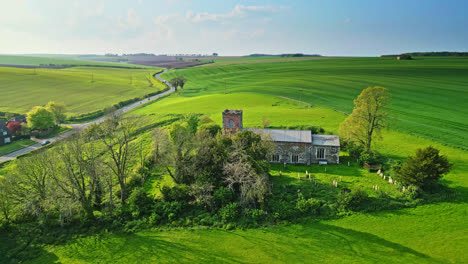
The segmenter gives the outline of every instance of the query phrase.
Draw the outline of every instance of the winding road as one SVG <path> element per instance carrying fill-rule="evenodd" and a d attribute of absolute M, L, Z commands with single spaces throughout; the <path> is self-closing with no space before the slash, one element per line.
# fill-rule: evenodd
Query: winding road
<path fill-rule="evenodd" d="M 126 112 L 139 106 L 152 101 L 161 97 L 169 94 L 175 91 L 174 87 L 167 81 L 159 76 L 167 71 L 166 69 L 163 71 L 155 74 L 154 76 L 159 80 L 165 84 L 170 88 L 168 91 L 146 98 L 145 99 L 126 106 L 117 110 L 116 113 L 121 114 Z M 89 126 L 93 124 L 98 124 L 102 122 L 108 117 L 104 116 L 100 118 L 90 122 L 85 123 L 73 124 L 66 124 L 72 127 L 72 130 L 59 135 L 55 137 L 44 139 L 40 142 L 47 140 L 51 142 L 51 143 L 65 138 L 75 133 L 83 130 Z M 0 157 L 0 163 L 10 160 L 14 159 L 18 156 L 32 151 L 42 147 L 41 143 L 37 143 L 27 147 Z"/>

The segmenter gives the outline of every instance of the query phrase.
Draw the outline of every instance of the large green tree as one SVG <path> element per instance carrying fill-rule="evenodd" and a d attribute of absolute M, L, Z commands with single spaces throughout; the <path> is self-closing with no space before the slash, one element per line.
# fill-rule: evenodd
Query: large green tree
<path fill-rule="evenodd" d="M 406 162 L 400 167 L 395 168 L 395 179 L 400 182 L 406 185 L 416 185 L 422 187 L 426 187 L 436 182 L 445 174 L 449 172 L 452 165 L 445 156 L 439 154 L 439 150 L 431 146 L 426 148 L 417 150 L 415 156 L 410 156 Z"/>
<path fill-rule="evenodd" d="M 45 108 L 53 114 L 55 123 L 57 125 L 65 121 L 66 115 L 65 116 L 66 107 L 64 103 L 60 103 L 52 101 L 50 101 Z"/>
<path fill-rule="evenodd" d="M 381 130 L 386 127 L 387 115 L 387 111 L 386 109 L 390 100 L 390 95 L 385 87 L 369 87 L 361 92 L 357 99 L 354 100 L 354 108 L 352 113 L 340 125 L 339 132 L 345 139 L 351 142 L 355 142 L 363 146 L 367 152 L 371 152 L 372 141 L 376 136 L 380 136 Z"/>
<path fill-rule="evenodd" d="M 53 113 L 47 110 L 45 107 L 37 106 L 38 107 L 34 107 L 31 111 L 27 113 L 27 121 L 29 125 L 32 129 L 45 130 L 50 128 L 54 126 L 55 122 L 54 123 L 55 119 Z"/>

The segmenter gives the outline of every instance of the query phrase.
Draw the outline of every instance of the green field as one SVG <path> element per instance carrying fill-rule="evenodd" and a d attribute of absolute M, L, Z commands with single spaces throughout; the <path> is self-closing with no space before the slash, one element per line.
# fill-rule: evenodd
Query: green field
<path fill-rule="evenodd" d="M 0 67 L 0 90 L 3 94 L 0 98 L 0 112 L 26 113 L 34 106 L 47 104 L 50 100 L 66 103 L 68 115 L 73 115 L 97 111 L 122 101 L 162 90 L 166 86 L 151 75 L 160 70 L 156 68 L 148 69 L 131 69 L 100 67 L 74 67 L 62 69 L 28 69 Z M 151 79 L 152 87 L 147 79 Z"/>
<path fill-rule="evenodd" d="M 10 55 L 0 55 L 0 64 L 15 65 L 26 65 L 31 66 L 48 65 L 53 64 L 57 66 L 67 65 L 70 66 L 93 66 L 106 67 L 129 68 L 151 68 L 151 67 L 121 63 L 101 62 L 79 59 L 78 60 L 79 56 L 69 55 L 62 55 L 61 57 L 43 56 L 36 55 L 36 56 Z"/>
<path fill-rule="evenodd" d="M 353 101 L 362 90 L 370 86 L 382 86 L 388 88 L 392 96 L 390 129 L 418 135 L 468 150 L 467 132 L 468 128 L 468 89 L 468 59 L 461 57 L 423 57 L 408 61 L 398 61 L 393 58 L 322 58 L 249 58 L 220 60 L 207 66 L 167 72 L 166 79 L 178 75 L 183 75 L 189 80 L 182 94 L 187 97 L 219 93 L 250 92 L 286 97 L 307 102 L 313 105 L 320 105 L 348 113 L 352 111 Z"/>
<path fill-rule="evenodd" d="M 380 151 L 385 155 L 400 159 L 412 154 L 416 148 L 432 145 L 436 147 L 454 163 L 452 171 L 442 180 L 445 184 L 458 191 L 460 197 L 456 199 L 403 209 L 364 214 L 359 213 L 333 220 L 311 221 L 301 224 L 266 226 L 258 229 L 236 230 L 209 229 L 199 228 L 150 230 L 133 233 L 103 233 L 70 240 L 64 244 L 46 247 L 39 258 L 31 263 L 63 262 L 68 263 L 136 263 L 149 262 L 171 263 L 176 262 L 205 263 L 209 262 L 246 263 L 377 263 L 462 263 L 467 261 L 466 249 L 468 238 L 468 227 L 465 220 L 467 216 L 468 184 L 465 173 L 468 169 L 468 155 L 466 151 L 436 143 L 428 139 L 390 130 L 383 134 L 384 139 L 377 144 Z M 270 119 L 273 126 L 283 126 L 308 124 L 319 125 L 330 132 L 336 132 L 339 124 L 346 116 L 342 113 L 320 106 L 305 108 L 294 102 L 272 96 L 250 93 L 235 93 L 226 95 L 207 95 L 195 97 L 185 97 L 173 95 L 165 99 L 133 110 L 128 115 L 143 115 L 157 122 L 172 114 L 185 113 L 201 113 L 210 115 L 217 123 L 221 124 L 221 111 L 227 108 L 244 108 L 244 123 L 245 127 L 260 126 L 264 115 Z M 386 183 L 374 173 L 370 173 L 354 165 L 350 166 L 344 165 L 329 165 L 326 173 L 317 165 L 306 167 L 290 165 L 281 178 L 275 165 L 272 170 L 274 186 L 285 184 L 307 185 L 311 182 L 297 180 L 297 173 L 308 169 L 321 184 L 331 184 L 332 180 L 342 177 L 342 185 L 351 187 L 358 184 L 364 187 L 370 196 L 375 196 L 372 185 L 377 184 L 386 192 L 393 193 L 397 192 L 393 186 Z"/>

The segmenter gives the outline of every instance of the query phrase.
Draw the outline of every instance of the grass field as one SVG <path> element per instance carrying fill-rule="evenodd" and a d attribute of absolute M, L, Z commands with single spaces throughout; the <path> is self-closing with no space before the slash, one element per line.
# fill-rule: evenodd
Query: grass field
<path fill-rule="evenodd" d="M 41 256 L 31 263 L 63 262 L 68 263 L 140 263 L 145 262 L 174 263 L 205 263 L 209 262 L 244 263 L 433 263 L 462 263 L 467 261 L 466 251 L 468 238 L 467 213 L 468 182 L 466 178 L 468 167 L 468 155 L 465 151 L 440 144 L 425 138 L 394 131 L 386 131 L 383 135 L 384 139 L 376 145 L 384 155 L 402 159 L 414 153 L 415 148 L 434 145 L 454 163 L 451 173 L 444 178 L 443 182 L 460 193 L 461 198 L 455 201 L 434 203 L 411 208 L 366 214 L 358 213 L 335 220 L 313 221 L 301 224 L 270 226 L 254 229 L 228 231 L 219 229 L 175 229 L 151 230 L 134 233 L 103 233 L 70 240 L 65 244 L 47 247 Z M 186 113 L 201 113 L 210 115 L 215 122 L 221 124 L 221 111 L 227 108 L 244 108 L 244 126 L 261 126 L 262 116 L 267 115 L 272 122 L 272 126 L 280 126 L 310 124 L 319 125 L 331 132 L 336 132 L 339 124 L 346 116 L 331 109 L 319 106 L 304 108 L 293 102 L 273 96 L 249 93 L 237 93 L 225 95 L 207 95 L 195 97 L 185 97 L 173 95 L 163 100 L 136 109 L 129 113 L 146 116 L 156 122 L 171 114 Z M 323 166 L 313 165 L 308 167 L 288 166 L 282 177 L 278 176 L 279 166 L 272 167 L 273 182 L 277 185 L 285 184 L 306 185 L 311 182 L 297 180 L 297 172 L 310 171 L 320 184 L 328 184 L 342 176 L 344 186 L 362 185 L 372 197 L 371 185 L 378 184 L 385 192 L 396 192 L 395 188 L 384 181 L 374 173 L 370 173 L 354 165 L 350 166 L 344 165 L 329 165 L 325 174 Z"/>
<path fill-rule="evenodd" d="M 151 75 L 160 70 L 156 68 L 148 69 L 128 69 L 101 67 L 76 67 L 61 69 L 27 69 L 0 67 L 0 90 L 2 94 L 0 98 L 0 111 L 19 113 L 26 113 L 34 106 L 47 104 L 50 100 L 66 103 L 68 115 L 74 115 L 99 110 L 125 100 L 161 90 L 165 88 L 163 84 Z M 147 79 L 151 80 L 152 86 Z"/>
<path fill-rule="evenodd" d="M 388 88 L 393 98 L 390 110 L 390 128 L 407 133 L 421 135 L 439 142 L 467 149 L 468 111 L 468 58 L 458 57 L 423 57 L 410 61 L 398 61 L 393 58 L 322 58 L 249 58 L 221 60 L 211 65 L 168 72 L 165 78 L 171 78 L 177 75 L 183 75 L 189 80 L 183 93 L 187 97 L 219 93 L 250 92 L 286 97 L 307 102 L 313 105 L 320 105 L 348 113 L 352 111 L 353 101 L 362 90 L 370 86 L 382 86 Z"/>
<path fill-rule="evenodd" d="M 352 216 L 338 220 L 317 222 L 298 225 L 268 227 L 259 229 L 227 231 L 217 229 L 205 230 L 194 229 L 138 232 L 134 234 L 103 234 L 77 239 L 59 247 L 50 247 L 43 256 L 31 263 L 50 263 L 54 262 L 73 263 L 92 263 L 97 261 L 101 263 L 209 263 L 217 262 L 230 263 L 463 263 L 466 259 L 465 245 L 467 236 L 457 225 L 457 221 L 463 221 L 465 216 L 460 205 L 444 205 L 443 221 L 438 212 L 439 206 L 424 206 L 413 209 L 398 210 L 394 212 Z M 450 213 L 451 217 L 446 216 Z"/>
<path fill-rule="evenodd" d="M 24 140 L 19 140 L 6 145 L 0 146 L 0 156 L 3 155 L 10 153 L 23 148 L 27 147 L 36 143 L 37 142 L 27 139 L 22 139 Z"/>

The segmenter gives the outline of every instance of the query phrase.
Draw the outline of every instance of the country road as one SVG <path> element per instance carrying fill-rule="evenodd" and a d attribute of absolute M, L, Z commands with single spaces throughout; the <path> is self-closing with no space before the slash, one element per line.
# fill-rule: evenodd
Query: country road
<path fill-rule="evenodd" d="M 169 94 L 175 91 L 174 87 L 168 82 L 159 76 L 164 73 L 168 70 L 166 69 L 161 72 L 154 75 L 156 78 L 166 84 L 170 89 L 167 91 L 153 96 L 126 106 L 117 110 L 116 113 L 120 114 L 124 113 L 141 105 L 152 101 L 161 97 Z M 65 138 L 75 133 L 83 130 L 89 126 L 93 124 L 98 124 L 102 122 L 108 117 L 104 116 L 100 118 L 90 122 L 85 123 L 73 124 L 66 124 L 72 127 L 72 130 L 59 135 L 55 137 L 45 139 L 41 140 L 43 141 L 49 140 L 51 143 Z M 16 157 L 42 147 L 40 143 L 35 144 L 27 147 L 17 151 L 10 153 L 0 157 L 0 163 L 10 160 L 15 159 Z"/>

